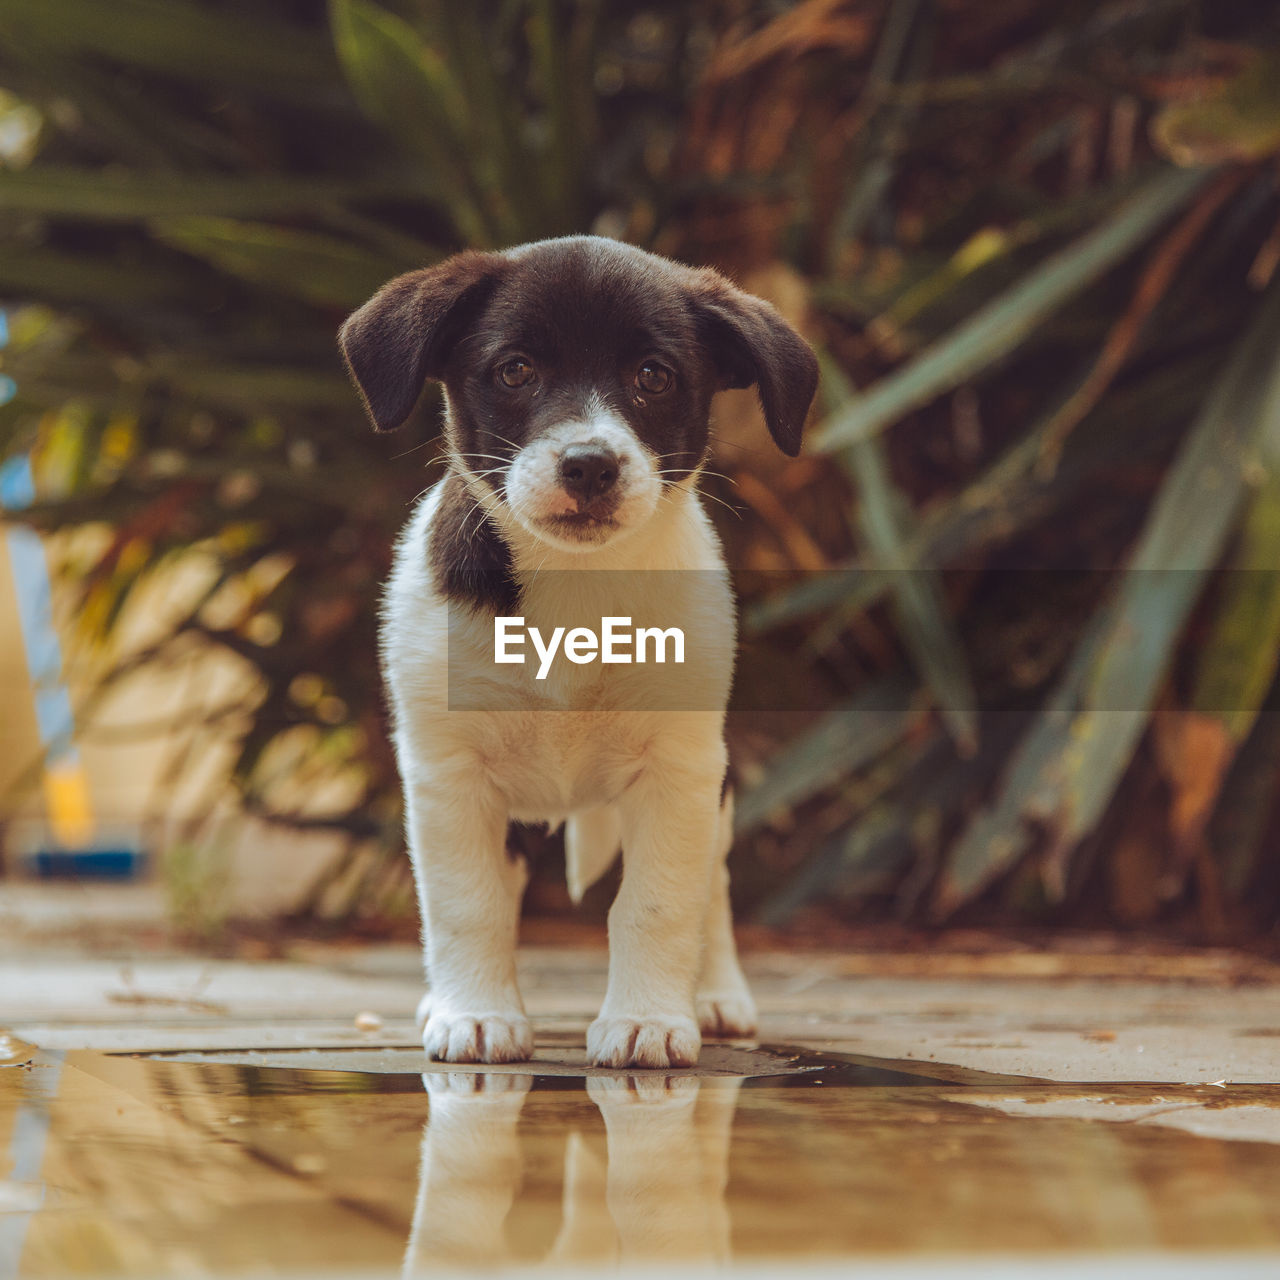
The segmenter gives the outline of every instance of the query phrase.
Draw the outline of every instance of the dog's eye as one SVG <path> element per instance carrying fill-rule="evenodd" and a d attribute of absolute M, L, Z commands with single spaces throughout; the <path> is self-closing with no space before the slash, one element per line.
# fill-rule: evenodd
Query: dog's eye
<path fill-rule="evenodd" d="M 512 358 L 501 365 L 498 371 L 499 378 L 504 385 L 510 388 L 517 388 L 525 386 L 532 381 L 535 376 L 535 371 L 533 365 L 527 358 L 521 356 Z"/>
<path fill-rule="evenodd" d="M 636 387 L 641 391 L 649 394 L 658 395 L 668 391 L 672 385 L 674 378 L 671 370 L 656 361 L 646 361 L 638 370 L 635 380 Z"/>

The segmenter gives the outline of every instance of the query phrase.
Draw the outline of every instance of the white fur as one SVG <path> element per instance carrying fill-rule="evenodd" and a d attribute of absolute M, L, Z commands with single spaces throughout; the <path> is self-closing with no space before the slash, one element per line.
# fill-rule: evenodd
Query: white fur
<path fill-rule="evenodd" d="M 525 533 L 565 550 L 586 551 L 644 525 L 655 510 L 661 497 L 661 481 L 655 461 L 621 420 L 595 402 L 584 421 L 570 421 L 546 433 L 518 453 L 504 480 L 510 511 Z M 614 515 L 618 529 L 586 538 L 562 536 L 551 522 L 555 516 L 576 510 L 576 503 L 560 485 L 556 464 L 565 446 L 575 443 L 599 443 L 611 449 L 619 459 L 619 506 Z M 479 494 L 490 509 L 496 502 L 491 493 Z"/>
<path fill-rule="evenodd" d="M 545 488 L 547 456 L 531 456 L 520 484 L 528 503 L 505 505 L 473 475 L 468 482 L 509 544 L 525 587 L 521 607 L 529 626 L 597 626 L 605 615 L 631 616 L 637 625 L 680 626 L 689 638 L 684 667 L 555 663 L 545 680 L 535 680 L 536 664 L 494 666 L 492 615 L 449 606 L 434 587 L 427 551 L 441 486 L 421 501 L 399 543 L 385 603 L 383 657 L 395 715 L 395 747 L 405 790 L 408 835 L 423 921 L 430 994 L 422 1009 L 427 1055 L 452 1062 L 523 1060 L 532 1052 L 532 1034 L 516 983 L 514 952 L 524 869 L 504 852 L 507 821 L 568 822 L 569 875 L 575 897 L 608 867 L 621 841 L 625 878 L 609 916 L 610 968 L 605 1002 L 587 1037 L 590 1060 L 598 1065 L 664 1067 L 695 1063 L 700 1046 L 699 1016 L 708 1031 L 747 1035 L 754 1030 L 754 1008 L 737 960 L 729 917 L 727 855 L 732 817 L 719 806 L 726 760 L 722 726 L 734 651 L 734 609 L 718 541 L 689 481 L 661 490 L 652 460 L 623 424 L 595 417 L 548 435 L 559 446 L 609 430 L 630 484 L 619 534 L 587 546 L 549 539 L 530 512 Z"/>
<path fill-rule="evenodd" d="M 534 1079 L 529 1074 L 501 1072 L 469 1073 L 436 1069 L 422 1076 L 429 1098 L 429 1116 L 422 1135 L 417 1196 L 402 1272 L 404 1280 L 418 1280 L 443 1268 L 471 1267 L 503 1272 L 517 1264 L 541 1263 L 544 1275 L 619 1264 L 730 1262 L 730 1219 L 725 1202 L 733 1120 L 742 1080 L 661 1075 L 587 1077 L 585 1090 L 602 1117 L 607 1137 L 603 1148 L 573 1121 L 564 1154 L 561 1225 L 547 1254 L 531 1260 L 509 1236 L 510 1217 L 532 1154 L 535 1174 L 547 1174 L 545 1141 L 528 1151 L 518 1123 Z"/>

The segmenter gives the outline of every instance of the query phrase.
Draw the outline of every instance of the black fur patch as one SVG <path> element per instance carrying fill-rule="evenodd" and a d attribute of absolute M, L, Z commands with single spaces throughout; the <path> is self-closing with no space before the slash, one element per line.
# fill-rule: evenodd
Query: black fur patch
<path fill-rule="evenodd" d="M 459 454 L 502 497 L 506 461 L 545 432 L 571 420 L 587 421 L 594 407 L 616 415 L 657 458 L 666 486 L 684 479 L 701 463 L 708 449 L 710 399 L 723 381 L 712 354 L 701 339 L 702 274 L 626 245 L 588 237 L 571 237 L 513 251 L 507 256 L 507 269 L 473 314 L 468 331 L 450 346 L 442 368 L 450 406 L 449 439 Z M 675 374 L 672 387 L 664 394 L 644 395 L 634 381 L 640 366 L 655 358 Z M 535 381 L 514 390 L 495 376 L 505 359 L 517 354 L 530 360 L 538 372 Z"/>
<path fill-rule="evenodd" d="M 520 588 L 515 576 L 510 549 L 488 515 L 484 513 L 459 473 L 450 470 L 443 481 L 444 489 L 432 524 L 428 548 L 434 583 L 438 592 L 451 602 L 496 615 L 513 615 L 518 611 Z"/>
<path fill-rule="evenodd" d="M 516 861 L 523 858 L 529 870 L 531 877 L 545 855 L 551 839 L 546 823 L 532 824 L 513 821 L 508 824 L 506 840 L 506 852 L 509 860 Z"/>

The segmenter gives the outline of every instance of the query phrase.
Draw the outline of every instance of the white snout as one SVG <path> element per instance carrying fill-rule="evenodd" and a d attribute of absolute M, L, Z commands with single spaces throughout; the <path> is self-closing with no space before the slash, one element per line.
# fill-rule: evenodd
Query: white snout
<path fill-rule="evenodd" d="M 547 431 L 519 451 L 508 470 L 504 487 L 512 515 L 531 535 L 563 549 L 586 550 L 605 544 L 644 524 L 656 509 L 662 490 L 656 461 L 626 424 L 614 414 L 602 410 L 583 420 L 566 422 Z M 618 459 L 618 475 L 605 500 L 590 504 L 599 516 L 582 511 L 578 499 L 565 488 L 561 476 L 561 462 L 567 451 L 577 446 L 608 450 Z"/>

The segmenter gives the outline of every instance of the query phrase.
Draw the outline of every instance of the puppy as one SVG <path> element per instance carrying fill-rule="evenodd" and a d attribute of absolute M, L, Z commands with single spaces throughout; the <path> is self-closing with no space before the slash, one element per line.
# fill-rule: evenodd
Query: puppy
<path fill-rule="evenodd" d="M 586 1039 L 592 1064 L 662 1068 L 696 1063 L 702 1034 L 747 1035 L 756 1015 L 733 942 L 725 861 L 732 833 L 723 727 L 735 645 L 733 604 L 718 540 L 694 490 L 708 449 L 711 400 L 718 388 L 756 386 L 771 435 L 784 454 L 796 455 L 819 372 L 812 352 L 770 305 L 739 290 L 711 269 L 691 269 L 618 242 L 579 235 L 496 252 L 468 252 L 390 282 L 342 325 L 339 345 L 377 430 L 393 430 L 409 416 L 428 378 L 444 383 L 447 467 L 419 504 L 398 543 L 380 633 L 431 987 L 419 1011 L 427 1056 L 457 1063 L 527 1060 L 534 1041 L 517 986 L 514 954 L 524 867 L 504 852 L 509 821 L 565 823 L 570 887 L 577 896 L 623 851 L 623 881 L 609 915 L 610 962 L 606 997 Z M 642 662 L 636 647 L 612 665 L 581 658 L 575 628 L 600 629 L 607 619 L 641 621 L 684 635 L 683 663 Z M 520 619 L 547 638 L 564 627 L 554 661 L 498 659 L 498 620 Z"/>

